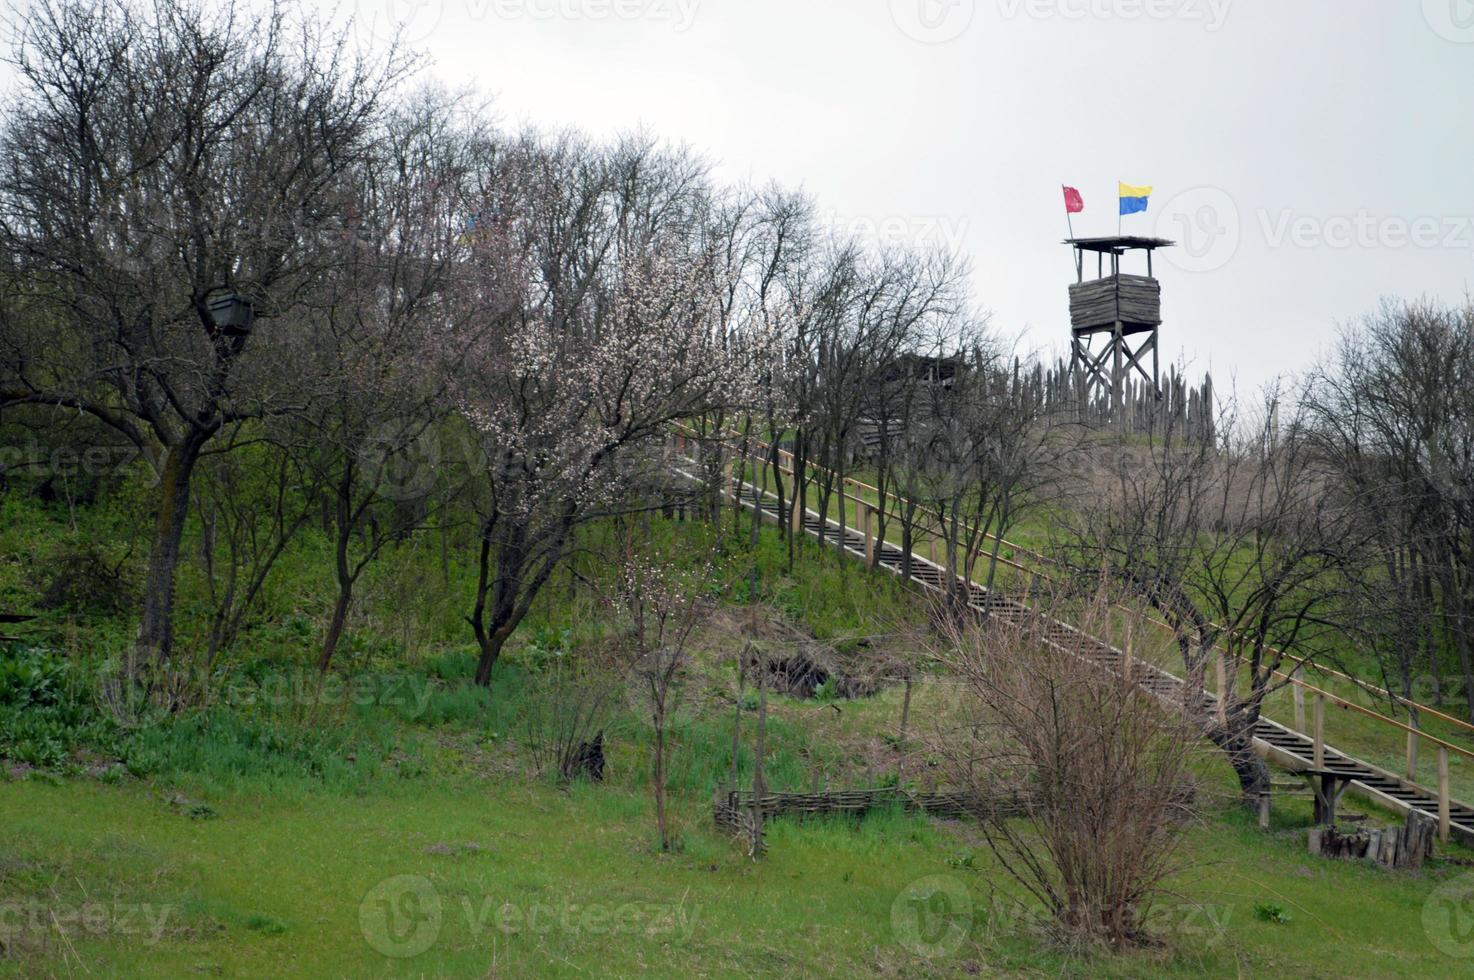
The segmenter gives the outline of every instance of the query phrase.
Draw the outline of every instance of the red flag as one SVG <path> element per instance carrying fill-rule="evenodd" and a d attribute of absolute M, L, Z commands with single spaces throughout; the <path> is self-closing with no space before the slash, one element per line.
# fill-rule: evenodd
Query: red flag
<path fill-rule="evenodd" d="M 1064 197 L 1067 213 L 1071 214 L 1083 212 L 1084 208 L 1083 198 L 1077 189 L 1069 186 L 1063 186 Z"/>

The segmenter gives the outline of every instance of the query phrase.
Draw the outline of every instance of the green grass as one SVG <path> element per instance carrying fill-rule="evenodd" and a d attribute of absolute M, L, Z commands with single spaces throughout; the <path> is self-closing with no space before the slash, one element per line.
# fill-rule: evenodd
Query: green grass
<path fill-rule="evenodd" d="M 9 930 L 0 975 L 214 976 L 833 975 L 1150 975 L 1465 976 L 1455 934 L 1425 929 L 1424 909 L 1437 887 L 1461 879 L 1457 866 L 1409 876 L 1306 856 L 1302 814 L 1283 814 L 1277 831 L 1263 836 L 1232 814 L 1190 831 L 1192 867 L 1173 882 L 1176 893 L 1151 920 L 1162 947 L 1122 956 L 1067 957 L 1037 936 L 1028 912 L 992 890 L 1007 883 L 965 830 L 884 812 L 862 821 L 775 822 L 766 859 L 757 863 L 711 830 L 700 800 L 681 798 L 684 850 L 671 856 L 655 854 L 647 799 L 629 790 L 478 781 L 389 784 L 364 797 L 325 793 L 287 800 L 268 793 L 231 792 L 208 798 L 216 818 L 194 819 L 149 785 L 25 781 L 0 786 L 0 873 Z M 911 886 L 939 875 L 964 888 L 973 908 L 959 944 L 933 959 L 916 953 L 916 934 L 892 914 Z M 1254 913 L 1263 904 L 1283 908 L 1287 923 L 1264 921 Z"/>
<path fill-rule="evenodd" d="M 90 606 L 42 611 L 26 653 L 6 652 L 0 679 L 0 755 L 18 777 L 0 782 L 0 975 L 26 976 L 1021 975 L 1461 976 L 1459 935 L 1439 918 L 1463 867 L 1443 862 L 1411 876 L 1306 856 L 1307 804 L 1277 800 L 1274 832 L 1262 835 L 1223 801 L 1233 797 L 1227 767 L 1210 752 L 1201 763 L 1210 812 L 1188 831 L 1187 868 L 1151 922 L 1160 945 L 1131 954 L 1073 957 L 1053 946 L 970 828 L 881 812 L 860 821 L 774 822 L 759 863 L 711 825 L 711 793 L 729 779 L 735 691 L 730 660 L 742 642 L 728 622 L 697 631 L 695 667 L 673 726 L 669 781 L 681 848 L 659 855 L 648 793 L 650 725 L 621 697 L 605 719 L 609 762 L 605 784 L 560 787 L 532 771 L 529 743 L 549 670 L 572 650 L 612 643 L 615 627 L 599 595 L 611 571 L 595 557 L 618 543 L 615 527 L 589 529 L 576 568 L 595 588 L 557 575 L 511 643 L 487 691 L 470 684 L 476 658 L 464 625 L 471 573 L 463 540 L 443 559 L 433 531 L 398 544 L 366 575 L 329 687 L 319 690 L 311 666 L 332 599 L 323 537 L 311 528 L 287 552 L 239 642 L 211 669 L 207 703 L 178 714 L 114 718 L 93 696 L 133 629 L 129 611 Z M 806 542 L 790 572 L 784 543 L 768 528 L 749 552 L 746 531 L 714 541 L 703 525 L 654 521 L 653 547 L 688 565 L 717 547 L 711 598 L 738 611 L 760 602 L 768 634 L 814 637 L 857 668 L 925 617 L 914 595 Z M 894 778 L 901 691 L 892 687 L 866 700 L 835 702 L 771 696 L 766 774 L 775 789 L 881 785 Z M 134 495 L 128 492 L 76 511 L 0 494 L 0 606 L 30 610 L 46 567 L 91 542 L 131 576 L 141 561 Z M 180 660 L 198 655 L 209 608 L 200 563 L 192 556 L 180 580 Z M 946 724 L 956 689 L 942 678 L 926 677 L 915 692 L 913 732 Z M 918 920 L 916 903 L 941 887 L 966 898 L 968 915 Z M 754 703 L 745 705 L 739 779 L 751 779 Z M 960 928 L 942 956 L 924 956 L 917 942 L 946 935 L 949 921 Z M 928 781 L 926 758 L 908 761 L 908 783 Z"/>

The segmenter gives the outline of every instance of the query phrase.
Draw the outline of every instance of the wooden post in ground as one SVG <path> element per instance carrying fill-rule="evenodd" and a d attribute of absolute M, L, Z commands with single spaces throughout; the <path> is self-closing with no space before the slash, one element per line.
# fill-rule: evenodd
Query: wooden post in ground
<path fill-rule="evenodd" d="M 795 484 L 791 512 L 790 528 L 796 534 L 802 532 L 804 511 L 803 500 L 799 487 Z"/>
<path fill-rule="evenodd" d="M 1439 805 L 1438 815 L 1439 827 L 1439 838 L 1441 842 L 1446 843 L 1450 840 L 1450 798 L 1449 775 L 1449 760 L 1447 748 L 1440 745 L 1438 756 L 1438 783 Z"/>
<path fill-rule="evenodd" d="M 1409 781 L 1416 781 L 1417 745 L 1418 734 L 1410 730 L 1407 735 L 1405 775 Z"/>
<path fill-rule="evenodd" d="M 1266 831 L 1270 829 L 1270 813 L 1271 793 L 1268 791 L 1261 791 L 1258 801 L 1258 826 L 1261 831 Z"/>
<path fill-rule="evenodd" d="M 1325 695 L 1318 691 L 1315 696 L 1314 705 L 1313 760 L 1314 768 L 1324 768 L 1324 745 Z"/>

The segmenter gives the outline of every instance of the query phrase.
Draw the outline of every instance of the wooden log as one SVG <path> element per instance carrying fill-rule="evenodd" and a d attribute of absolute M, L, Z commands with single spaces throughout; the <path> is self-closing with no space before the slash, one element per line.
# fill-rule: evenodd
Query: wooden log
<path fill-rule="evenodd" d="M 1439 796 L 1438 813 L 1438 829 L 1440 842 L 1447 843 L 1450 838 L 1450 799 L 1449 776 L 1449 760 L 1447 748 L 1440 746 L 1438 753 L 1438 792 Z"/>
<path fill-rule="evenodd" d="M 1408 812 L 1404 826 L 1398 866 L 1410 869 L 1419 869 L 1429 857 L 1433 856 L 1434 836 L 1436 825 L 1432 819 L 1420 811 L 1412 810 Z"/>
<path fill-rule="evenodd" d="M 1314 702 L 1313 762 L 1314 768 L 1324 768 L 1324 741 L 1325 695 L 1317 691 Z"/>

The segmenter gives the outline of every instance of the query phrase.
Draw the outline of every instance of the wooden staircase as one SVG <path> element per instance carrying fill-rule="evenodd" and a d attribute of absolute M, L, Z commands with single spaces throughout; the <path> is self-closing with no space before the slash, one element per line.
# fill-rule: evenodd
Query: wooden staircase
<path fill-rule="evenodd" d="M 1273 764 L 1294 771 L 1320 767 L 1353 775 L 1352 792 L 1402 815 L 1413 809 L 1439 820 L 1445 800 L 1447 835 L 1474 847 L 1474 807 L 1450 798 L 1440 799 L 1440 793 L 1322 743 L 1322 762 L 1316 763 L 1314 740 L 1308 735 L 1262 717 L 1253 730 L 1255 750 Z M 1122 651 L 1059 620 L 1046 616 L 1045 641 L 1115 671 L 1121 670 L 1126 658 Z M 862 529 L 846 527 L 843 532 L 845 553 L 865 562 L 873 553 L 877 568 L 900 577 L 905 556 L 901 548 L 887 541 L 873 541 Z M 959 578 L 973 607 L 1005 621 L 1018 622 L 1042 615 L 1024 604 L 979 584 Z M 1132 676 L 1139 685 L 1164 700 L 1181 704 L 1186 686 L 1181 678 L 1144 661 L 1131 661 Z M 776 522 L 793 519 L 780 511 L 776 495 L 743 481 L 736 490 L 742 506 Z M 943 593 L 946 569 L 913 552 L 911 559 L 911 581 L 927 592 Z M 837 549 L 841 532 L 839 523 L 805 507 L 801 519 L 803 531 Z M 699 466 L 683 457 L 677 465 L 678 476 L 699 482 Z M 1211 694 L 1204 694 L 1210 703 L 1217 703 Z"/>

